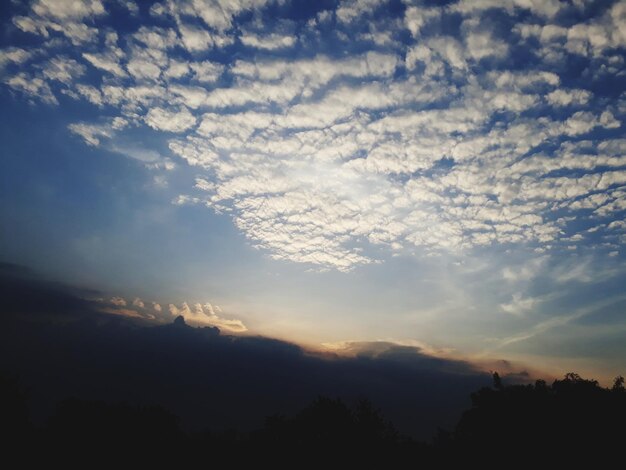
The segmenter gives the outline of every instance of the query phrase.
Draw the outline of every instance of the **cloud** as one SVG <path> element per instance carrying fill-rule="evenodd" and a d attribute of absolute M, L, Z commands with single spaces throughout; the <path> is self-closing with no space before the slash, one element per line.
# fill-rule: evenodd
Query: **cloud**
<path fill-rule="evenodd" d="M 553 91 L 546 96 L 548 102 L 554 106 L 586 105 L 592 97 L 592 93 L 586 90 L 579 89 L 573 90 L 558 89 Z"/>
<path fill-rule="evenodd" d="M 474 14 L 491 9 L 504 9 L 510 14 L 514 14 L 516 9 L 527 10 L 539 16 L 550 18 L 558 14 L 563 7 L 562 3 L 557 0 L 462 0 L 452 5 L 452 10 L 461 12 L 465 14 Z"/>
<path fill-rule="evenodd" d="M 205 326 L 215 326 L 224 332 L 233 333 L 243 333 L 249 331 L 242 320 L 224 317 L 221 307 L 206 302 L 203 304 L 197 303 L 190 306 L 184 301 L 180 307 L 169 303 L 168 313 L 164 312 L 161 304 L 154 302 L 147 302 L 136 296 L 131 300 L 120 296 L 105 297 L 100 291 L 75 287 L 44 279 L 38 273 L 20 265 L 0 262 L 0 293 L 4 301 L 0 304 L 0 313 L 16 318 L 38 316 L 68 320 L 85 319 L 91 318 L 97 322 L 103 314 L 120 316 L 143 320 L 152 326 L 171 322 L 173 316 L 183 315 L 190 324 Z"/>
<path fill-rule="evenodd" d="M 171 111 L 163 108 L 151 108 L 146 117 L 146 123 L 154 129 L 169 132 L 180 133 L 192 127 L 196 124 L 196 118 L 191 114 L 187 108 L 182 108 L 178 110 Z"/>
<path fill-rule="evenodd" d="M 47 79 L 56 80 L 66 85 L 71 84 L 76 78 L 80 78 L 85 73 L 86 67 L 72 59 L 65 57 L 54 57 L 44 65 L 43 74 Z"/>
<path fill-rule="evenodd" d="M 211 48 L 215 45 L 215 36 L 210 32 L 200 28 L 185 25 L 181 25 L 179 28 L 183 45 L 189 52 L 198 52 L 207 50 Z"/>
<path fill-rule="evenodd" d="M 8 86 L 29 96 L 50 105 L 58 105 L 58 101 L 47 82 L 41 78 L 30 76 L 24 73 L 20 73 L 9 78 L 5 82 Z"/>
<path fill-rule="evenodd" d="M 404 21 L 407 28 L 411 33 L 413 37 L 418 37 L 422 28 L 431 19 L 440 16 L 442 13 L 440 9 L 436 8 L 427 8 L 412 6 L 408 6 L 405 11 Z"/>
<path fill-rule="evenodd" d="M 10 64 L 14 64 L 19 65 L 24 63 L 28 61 L 34 54 L 24 49 L 15 47 L 9 47 L 4 49 L 0 49 L 0 71 L 2 71 L 4 67 L 8 66 Z"/>
<path fill-rule="evenodd" d="M 127 75 L 123 69 L 119 62 L 119 58 L 113 55 L 109 54 L 101 54 L 83 53 L 83 57 L 92 65 L 97 68 L 108 72 L 114 75 L 119 77 L 123 77 Z"/>
<path fill-rule="evenodd" d="M 508 266 L 503 269 L 502 276 L 505 280 L 510 282 L 527 281 L 533 279 L 537 274 L 541 272 L 544 267 L 549 260 L 549 256 L 541 256 L 527 261 L 520 265 L 514 266 Z"/>
<path fill-rule="evenodd" d="M 191 308 L 185 301 L 179 307 L 173 304 L 169 304 L 168 308 L 171 315 L 175 317 L 182 316 L 188 321 L 194 324 L 206 325 L 211 326 L 215 326 L 225 331 L 236 333 L 246 332 L 247 328 L 242 321 L 235 319 L 227 319 L 218 315 L 217 312 L 221 312 L 221 309 L 214 308 L 210 303 L 201 304 L 196 302 Z"/>
<path fill-rule="evenodd" d="M 194 79 L 202 83 L 211 83 L 217 81 L 224 70 L 224 66 L 218 63 L 207 61 L 201 62 L 193 62 L 188 64 L 190 68 L 193 72 Z"/>
<path fill-rule="evenodd" d="M 41 36 L 42 47 L 8 47 L 1 57 L 8 73 L 2 82 L 28 99 L 56 105 L 63 96 L 91 103 L 108 116 L 105 120 L 72 124 L 69 128 L 91 145 L 102 145 L 145 162 L 150 155 L 131 142 L 133 134 L 147 127 L 167 140 L 170 155 L 159 154 L 152 163 L 167 171 L 193 166 L 189 187 L 168 198 L 176 204 L 198 203 L 229 217 L 252 244 L 273 258 L 344 271 L 380 262 L 399 253 L 431 256 L 497 247 L 547 252 L 590 247 L 615 252 L 615 242 L 626 235 L 624 228 L 608 229 L 611 220 L 624 216 L 624 153 L 607 146 L 618 138 L 626 110 L 616 98 L 622 91 L 625 10 L 621 1 L 593 12 L 556 2 L 482 0 L 427 7 L 408 2 L 404 11 L 390 11 L 386 2 L 340 2 L 335 9 L 315 12 L 310 18 L 269 19 L 270 1 L 162 2 L 150 7 L 151 19 L 132 17 L 122 40 L 98 2 L 70 4 L 35 2 L 27 15 L 12 19 L 19 29 Z M 78 41 L 72 48 L 47 45 L 74 29 L 90 34 L 96 17 L 103 25 L 89 45 Z M 581 235 L 575 221 L 597 228 L 592 237 Z M 497 14 L 507 18 L 510 34 L 493 21 Z M 66 32 L 59 31 L 60 17 L 72 24 Z M 601 72 L 614 88 L 597 85 Z M 459 21 L 457 32 L 445 27 Z"/>
<path fill-rule="evenodd" d="M 85 85 L 79 84 L 76 88 L 77 94 L 73 96 L 83 97 L 89 102 L 97 106 L 102 106 L 104 102 L 102 94 L 99 89 L 89 85 Z"/>
<path fill-rule="evenodd" d="M 235 17 L 245 12 L 252 11 L 257 11 L 269 4 L 275 3 L 275 0 L 226 0 L 183 2 L 168 0 L 164 2 L 155 4 L 151 7 L 151 11 L 155 16 L 168 15 L 178 20 L 181 15 L 199 18 L 206 26 L 219 32 L 229 30 L 233 25 L 233 21 Z"/>
<path fill-rule="evenodd" d="M 123 307 L 127 305 L 127 304 L 126 300 L 120 297 L 113 297 L 110 299 L 110 303 L 114 305 L 119 307 Z"/>
<path fill-rule="evenodd" d="M 572 313 L 554 316 L 547 320 L 535 324 L 527 330 L 521 332 L 507 337 L 501 338 L 496 341 L 496 345 L 492 350 L 504 348 L 513 344 L 529 340 L 534 337 L 542 335 L 554 328 L 561 327 L 582 318 L 592 314 L 605 307 L 616 304 L 625 300 L 626 296 L 620 295 L 596 302 L 590 305 L 578 308 Z"/>
<path fill-rule="evenodd" d="M 480 60 L 489 57 L 496 57 L 501 58 L 506 56 L 509 51 L 508 44 L 507 44 L 495 37 L 488 31 L 472 31 L 466 36 L 465 40 L 468 53 L 474 60 Z"/>
<path fill-rule="evenodd" d="M 147 58 L 134 58 L 128 61 L 127 68 L 128 71 L 135 79 L 140 80 L 144 79 L 151 80 L 156 80 L 160 77 L 161 71 L 158 65 L 155 64 Z"/>
<path fill-rule="evenodd" d="M 82 137 L 88 145 L 95 146 L 99 146 L 102 138 L 112 138 L 113 132 L 110 126 L 106 125 L 76 123 L 68 125 L 69 131 Z"/>
<path fill-rule="evenodd" d="M 60 33 L 69 39 L 73 45 L 78 46 L 94 41 L 99 33 L 97 29 L 86 24 L 95 18 L 107 14 L 101 0 L 37 0 L 31 4 L 31 15 L 14 17 L 13 21 L 16 26 L 23 31 L 48 37 L 53 33 Z"/>
<path fill-rule="evenodd" d="M 339 5 L 336 11 L 337 20 L 343 23 L 350 23 L 365 14 L 371 14 L 376 8 L 385 3 L 385 0 L 343 0 Z"/>
<path fill-rule="evenodd" d="M 273 50 L 292 47 L 296 42 L 296 38 L 291 35 L 285 35 L 274 33 L 267 35 L 261 35 L 253 33 L 245 33 L 240 38 L 243 44 L 247 46 L 260 49 Z"/>
<path fill-rule="evenodd" d="M 138 312 L 138 311 L 133 309 L 120 307 L 110 308 L 112 307 L 103 307 L 100 312 L 113 315 L 117 315 L 130 318 L 141 319 L 145 319 L 146 317 Z"/>
<path fill-rule="evenodd" d="M 105 13 L 104 6 L 100 0 L 38 0 L 33 3 L 31 7 L 34 13 L 42 17 L 47 17 L 59 20 L 79 20 L 101 15 Z"/>
<path fill-rule="evenodd" d="M 521 315 L 525 313 L 529 312 L 536 308 L 540 300 L 536 298 L 528 297 L 523 297 L 521 293 L 516 293 L 512 295 L 512 300 L 508 303 L 501 304 L 500 307 L 504 312 L 515 315 Z"/>

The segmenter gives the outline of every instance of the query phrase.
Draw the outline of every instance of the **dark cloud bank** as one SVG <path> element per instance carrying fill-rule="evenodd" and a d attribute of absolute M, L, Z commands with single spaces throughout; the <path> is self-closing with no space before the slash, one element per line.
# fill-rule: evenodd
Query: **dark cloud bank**
<path fill-rule="evenodd" d="M 0 368 L 20 375 L 21 381 L 29 391 L 35 420 L 43 420 L 53 413 L 58 402 L 68 397 L 145 405 L 160 404 L 180 417 L 183 427 L 192 430 L 254 429 L 262 425 L 264 418 L 275 413 L 292 414 L 320 395 L 339 397 L 351 403 L 367 397 L 401 432 L 422 438 L 431 437 L 438 427 L 451 428 L 468 405 L 470 392 L 490 383 L 490 377 L 468 363 L 428 356 L 416 348 L 393 345 L 351 358 L 314 355 L 293 344 L 263 337 L 237 337 L 220 334 L 216 327 L 194 328 L 179 320 L 171 324 L 158 326 L 100 312 L 101 304 L 83 299 L 94 294 L 43 280 L 21 266 L 2 264 L 0 268 L 3 326 L 0 330 Z"/>

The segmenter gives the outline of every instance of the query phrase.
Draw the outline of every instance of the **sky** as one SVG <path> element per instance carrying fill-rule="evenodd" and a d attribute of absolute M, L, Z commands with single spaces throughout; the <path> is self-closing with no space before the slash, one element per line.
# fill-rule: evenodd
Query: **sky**
<path fill-rule="evenodd" d="M 36 0 L 3 2 L 0 11 L 0 260 L 34 269 L 49 279 L 90 290 L 105 312 L 168 323 L 182 313 L 190 324 L 214 325 L 229 333 L 266 335 L 341 352 L 363 342 L 382 341 L 421 348 L 430 354 L 486 362 L 504 360 L 558 375 L 573 370 L 605 380 L 626 371 L 626 221 L 626 141 L 623 124 L 626 113 L 626 1 L 549 0 L 387 1 L 205 0 L 142 2 L 127 0 Z"/>

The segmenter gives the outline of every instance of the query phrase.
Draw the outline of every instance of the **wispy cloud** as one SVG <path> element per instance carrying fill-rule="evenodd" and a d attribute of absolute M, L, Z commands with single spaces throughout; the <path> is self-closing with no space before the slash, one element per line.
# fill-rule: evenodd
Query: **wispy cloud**
<path fill-rule="evenodd" d="M 482 353 L 485 355 L 493 353 L 494 351 L 516 343 L 528 340 L 534 337 L 545 333 L 554 328 L 566 325 L 571 322 L 596 312 L 602 308 L 613 305 L 626 299 L 625 295 L 619 295 L 582 307 L 569 314 L 563 315 L 556 315 L 547 320 L 539 322 L 527 329 L 516 334 L 495 340 L 495 345 Z"/>

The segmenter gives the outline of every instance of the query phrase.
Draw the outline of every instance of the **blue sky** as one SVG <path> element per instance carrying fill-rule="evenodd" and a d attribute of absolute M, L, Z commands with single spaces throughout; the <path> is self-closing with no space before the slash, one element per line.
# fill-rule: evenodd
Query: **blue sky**
<path fill-rule="evenodd" d="M 217 325 L 228 331 L 266 334 L 339 350 L 354 341 L 383 340 L 415 345 L 436 354 L 466 357 L 479 361 L 508 359 L 555 374 L 573 369 L 606 378 L 626 368 L 625 264 L 626 146 L 623 123 L 626 112 L 626 1 L 484 0 L 450 2 L 240 0 L 136 2 L 129 0 L 37 1 L 4 3 L 0 39 L 1 255 L 4 260 L 27 265 L 59 281 L 99 290 L 104 310 L 168 321 L 181 312 L 192 322 Z"/>

